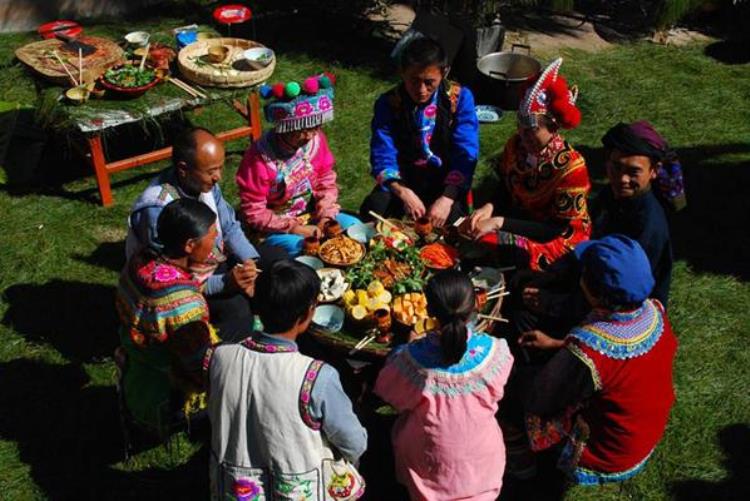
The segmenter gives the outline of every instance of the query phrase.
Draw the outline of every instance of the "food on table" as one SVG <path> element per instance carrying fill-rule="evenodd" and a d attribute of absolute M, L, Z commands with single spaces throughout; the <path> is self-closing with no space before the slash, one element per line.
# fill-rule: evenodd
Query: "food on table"
<path fill-rule="evenodd" d="M 427 302 L 424 293 L 408 293 L 394 298 L 392 305 L 393 314 L 396 320 L 405 325 L 412 326 L 416 325 L 419 320 L 428 317 L 427 310 Z"/>
<path fill-rule="evenodd" d="M 358 321 L 365 320 L 372 320 L 374 311 L 383 310 L 390 311 L 390 304 L 393 296 L 384 288 L 383 284 L 377 281 L 373 281 L 366 289 L 348 290 L 343 294 L 343 301 L 346 310 L 353 319 Z"/>
<path fill-rule="evenodd" d="M 418 334 L 425 334 L 438 328 L 439 324 L 437 320 L 431 317 L 426 317 L 418 320 L 414 326 L 414 331 Z"/>
<path fill-rule="evenodd" d="M 316 271 L 321 280 L 321 286 L 318 298 L 319 302 L 330 302 L 335 301 L 341 298 L 349 286 L 342 271 L 338 269 L 324 268 Z"/>
<path fill-rule="evenodd" d="M 395 284 L 397 282 L 404 279 L 409 276 L 412 270 L 408 264 L 389 258 L 378 264 L 373 272 L 373 276 L 380 280 L 385 287 L 392 288 Z"/>
<path fill-rule="evenodd" d="M 155 69 L 147 68 L 140 70 L 139 66 L 131 65 L 125 65 L 118 68 L 114 68 L 107 70 L 104 74 L 104 80 L 113 85 L 124 88 L 135 88 L 147 85 L 153 81 L 156 77 Z"/>
<path fill-rule="evenodd" d="M 428 267 L 435 269 L 448 269 L 455 266 L 459 255 L 458 251 L 452 247 L 442 243 L 437 242 L 425 246 L 420 250 L 420 255 Z"/>
<path fill-rule="evenodd" d="M 376 240 L 371 244 L 369 252 L 363 260 L 348 270 L 347 278 L 355 289 L 364 289 L 375 280 L 381 282 L 384 288 L 390 290 L 396 294 L 402 294 L 408 292 L 421 291 L 424 286 L 423 276 L 425 267 L 417 249 L 413 245 L 402 250 L 397 250 L 389 247 L 381 240 Z"/>
<path fill-rule="evenodd" d="M 340 236 L 327 241 L 320 246 L 319 253 L 320 258 L 325 262 L 332 265 L 341 266 L 347 266 L 356 263 L 362 259 L 365 253 L 364 248 L 359 242 L 345 236 Z"/>

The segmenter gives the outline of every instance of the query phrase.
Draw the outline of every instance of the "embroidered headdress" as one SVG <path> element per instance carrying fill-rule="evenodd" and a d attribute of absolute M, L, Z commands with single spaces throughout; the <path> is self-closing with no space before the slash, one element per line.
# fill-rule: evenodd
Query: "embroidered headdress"
<path fill-rule="evenodd" d="M 518 110 L 518 118 L 520 123 L 525 126 L 533 127 L 537 126 L 537 115 L 545 115 L 553 119 L 555 123 L 564 128 L 571 129 L 579 125 L 581 118 L 581 112 L 575 105 L 578 95 L 578 90 L 576 86 L 569 88 L 566 80 L 558 73 L 563 60 L 559 58 L 554 61 L 536 78 L 532 79 Z"/>
<path fill-rule="evenodd" d="M 319 126 L 334 119 L 334 105 L 333 105 L 335 77 L 330 72 L 306 78 L 301 85 L 297 82 L 291 81 L 285 84 L 280 82 L 271 86 L 267 85 L 261 86 L 260 91 L 261 96 L 269 101 L 264 107 L 264 112 L 267 120 L 274 124 L 275 132 L 290 132 Z"/>

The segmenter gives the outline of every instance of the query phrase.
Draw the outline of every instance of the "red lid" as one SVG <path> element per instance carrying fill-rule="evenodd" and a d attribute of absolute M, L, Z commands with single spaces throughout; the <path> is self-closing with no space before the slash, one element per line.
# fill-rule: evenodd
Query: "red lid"
<path fill-rule="evenodd" d="M 57 34 L 61 34 L 67 37 L 76 38 L 83 32 L 83 28 L 79 24 L 74 21 L 66 20 L 58 20 L 46 23 L 38 27 L 38 34 L 47 39 L 55 38 Z"/>
<path fill-rule="evenodd" d="M 219 23 L 224 24 L 236 24 L 246 22 L 253 16 L 250 8 L 246 6 L 238 4 L 230 4 L 228 5 L 220 6 L 214 10 L 213 15 L 214 19 Z"/>

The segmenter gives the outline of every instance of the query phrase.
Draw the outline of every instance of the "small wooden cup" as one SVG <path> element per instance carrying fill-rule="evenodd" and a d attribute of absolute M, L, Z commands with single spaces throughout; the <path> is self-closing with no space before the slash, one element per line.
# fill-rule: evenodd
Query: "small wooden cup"
<path fill-rule="evenodd" d="M 488 293 L 486 289 L 479 287 L 474 287 L 475 298 L 475 302 L 477 311 L 482 312 L 487 302 Z"/>
<path fill-rule="evenodd" d="M 306 255 L 317 255 L 319 251 L 320 247 L 320 242 L 318 238 L 314 236 L 306 237 L 303 242 L 303 253 Z"/>
<path fill-rule="evenodd" d="M 373 315 L 375 319 L 377 328 L 381 336 L 384 336 L 391 332 L 392 322 L 391 314 L 389 310 L 385 309 L 379 309 L 375 311 Z"/>
<path fill-rule="evenodd" d="M 420 237 L 424 238 L 430 234 L 433 230 L 433 225 L 428 217 L 423 216 L 423 217 L 418 218 L 415 222 L 414 230 Z"/>
<path fill-rule="evenodd" d="M 341 226 L 336 220 L 330 220 L 325 223 L 324 228 L 324 232 L 327 238 L 333 238 L 338 236 L 342 234 L 343 230 Z"/>

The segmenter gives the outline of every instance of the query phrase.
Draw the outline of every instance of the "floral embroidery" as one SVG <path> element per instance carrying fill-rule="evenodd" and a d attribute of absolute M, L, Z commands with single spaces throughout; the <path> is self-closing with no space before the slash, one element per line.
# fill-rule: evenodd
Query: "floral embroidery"
<path fill-rule="evenodd" d="M 539 451 L 547 449 L 559 443 L 571 434 L 573 427 L 573 417 L 580 407 L 578 406 L 570 406 L 558 415 L 550 418 L 542 418 L 541 416 L 530 414 L 526 416 L 526 428 L 530 444 L 532 450 Z"/>
<path fill-rule="evenodd" d="M 257 352 L 266 353 L 282 353 L 297 352 L 298 350 L 296 345 L 286 344 L 278 344 L 268 343 L 251 337 L 244 340 L 241 344 L 247 348 Z"/>
<path fill-rule="evenodd" d="M 296 475 L 288 479 L 283 479 L 277 478 L 275 483 L 274 492 L 274 499 L 294 501 L 305 500 L 310 500 L 314 499 L 314 493 L 312 485 L 314 481 L 307 479 L 301 479 Z"/>
<path fill-rule="evenodd" d="M 331 100 L 326 96 L 321 96 L 321 97 L 318 101 L 318 108 L 322 111 L 326 111 L 332 108 L 333 106 Z"/>
<path fill-rule="evenodd" d="M 663 319 L 657 307 L 652 300 L 647 300 L 642 307 L 632 312 L 624 313 L 617 313 L 604 317 L 600 312 L 593 312 L 584 324 L 572 330 L 569 335 L 603 355 L 616 359 L 625 359 L 637 357 L 649 352 L 660 338 L 663 331 Z"/>
<path fill-rule="evenodd" d="M 310 103 L 306 102 L 302 102 L 296 105 L 295 112 L 296 117 L 305 116 L 312 114 L 314 110 Z"/>
<path fill-rule="evenodd" d="M 327 491 L 330 496 L 335 499 L 345 499 L 351 496 L 356 485 L 356 480 L 353 474 L 349 472 L 345 472 L 342 474 L 333 473 L 329 484 L 327 487 Z"/>
<path fill-rule="evenodd" d="M 322 367 L 324 363 L 319 360 L 313 360 L 310 364 L 305 374 L 299 394 L 299 409 L 301 417 L 307 426 L 314 430 L 319 430 L 322 424 L 313 418 L 311 410 L 311 396 L 312 390 Z"/>
<path fill-rule="evenodd" d="M 237 501 L 255 501 L 260 499 L 263 494 L 263 487 L 251 479 L 247 478 L 239 478 L 234 482 L 233 491 Z"/>
<path fill-rule="evenodd" d="M 155 281 L 163 283 L 170 282 L 180 278 L 180 273 L 175 267 L 163 264 L 158 264 L 154 269 L 154 277 Z"/>

